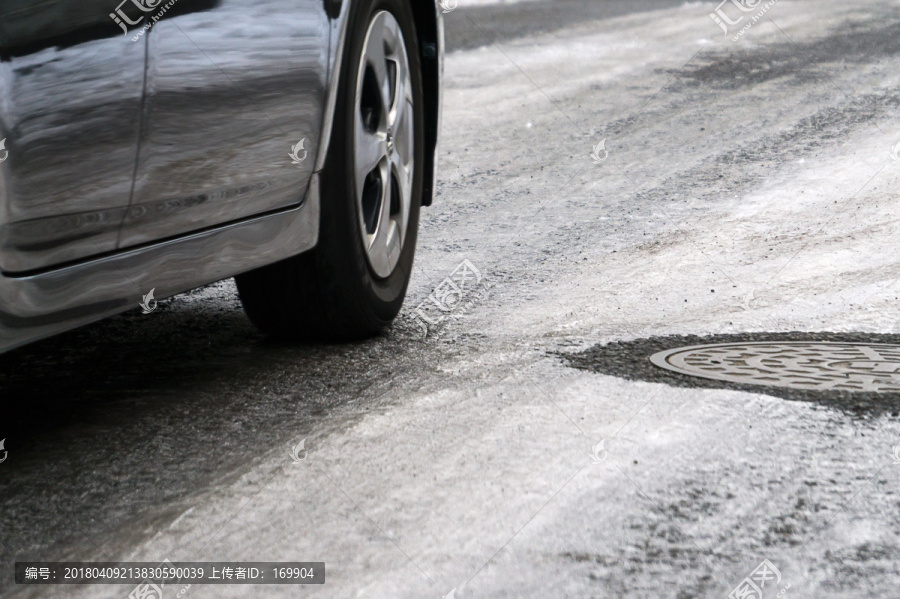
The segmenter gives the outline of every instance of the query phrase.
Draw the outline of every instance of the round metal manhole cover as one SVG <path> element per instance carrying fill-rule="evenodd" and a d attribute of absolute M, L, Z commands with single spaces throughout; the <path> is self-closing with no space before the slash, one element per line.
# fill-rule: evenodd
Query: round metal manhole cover
<path fill-rule="evenodd" d="M 734 383 L 771 386 L 820 391 L 831 390 L 886 393 L 900 391 L 900 345 L 865 343 L 823 342 L 771 342 L 725 343 L 684 347 L 662 351 L 651 356 L 652 363 L 664 369 L 691 376 Z"/>

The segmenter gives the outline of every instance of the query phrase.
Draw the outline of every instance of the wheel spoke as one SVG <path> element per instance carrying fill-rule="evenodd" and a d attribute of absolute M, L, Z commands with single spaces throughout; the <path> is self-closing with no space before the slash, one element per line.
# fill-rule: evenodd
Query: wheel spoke
<path fill-rule="evenodd" d="M 394 182 L 397 186 L 397 194 L 399 198 L 399 211 L 394 216 L 399 228 L 401 242 L 405 241 L 405 234 L 408 222 L 411 199 L 412 185 L 413 167 L 412 163 L 405 163 L 395 159 L 391 163 Z"/>
<path fill-rule="evenodd" d="M 374 263 L 373 267 L 377 270 L 383 270 L 390 267 L 391 256 L 394 251 L 394 245 L 399 245 L 399 241 L 396 237 L 396 224 L 392 219 L 390 215 L 392 186 L 389 165 L 385 162 L 380 166 L 381 176 L 381 198 L 380 213 L 378 217 L 378 223 L 374 234 L 370 236 L 369 252 L 370 258 Z"/>
<path fill-rule="evenodd" d="M 397 116 L 396 120 L 392 127 L 393 131 L 394 145 L 396 151 L 400 156 L 404 163 L 407 164 L 412 160 L 414 149 L 414 132 L 413 111 L 412 100 L 401 102 L 396 111 Z"/>
<path fill-rule="evenodd" d="M 388 75 L 388 62 L 385 52 L 384 33 L 386 29 L 386 13 L 380 13 L 373 22 L 370 31 L 366 46 L 364 50 L 364 62 L 374 73 L 381 101 L 382 114 L 379 115 L 383 124 L 388 117 L 391 104 L 391 81 Z"/>
<path fill-rule="evenodd" d="M 362 122 L 362 118 L 357 114 L 357 122 L 355 126 L 355 162 L 354 166 L 356 181 L 356 188 L 357 194 L 361 194 L 363 185 L 367 176 L 372 172 L 385 157 L 387 153 L 384 139 L 376 133 L 370 133 Z"/>
<path fill-rule="evenodd" d="M 398 109 L 403 109 L 403 100 L 409 92 L 409 68 L 402 36 L 396 21 L 390 20 L 384 27 L 385 45 L 388 50 L 387 59 L 391 61 L 395 70 L 391 97 L 393 101 L 389 104 L 388 119 L 389 123 L 394 124 L 398 119 Z"/>

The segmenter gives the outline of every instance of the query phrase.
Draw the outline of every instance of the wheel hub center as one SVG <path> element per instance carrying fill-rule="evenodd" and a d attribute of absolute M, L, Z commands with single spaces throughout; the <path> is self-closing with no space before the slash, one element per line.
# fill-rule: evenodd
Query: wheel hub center
<path fill-rule="evenodd" d="M 386 138 L 387 151 L 389 156 L 392 156 L 394 152 L 394 140 L 392 130 L 388 128 Z"/>

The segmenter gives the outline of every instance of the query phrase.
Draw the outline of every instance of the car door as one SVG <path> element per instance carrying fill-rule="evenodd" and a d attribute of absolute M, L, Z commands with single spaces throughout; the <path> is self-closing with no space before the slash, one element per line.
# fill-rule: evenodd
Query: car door
<path fill-rule="evenodd" d="M 322 0 L 220 0 L 203 4 L 193 0 L 171 0 L 160 8 L 172 5 L 144 34 L 148 40 L 147 92 L 144 115 L 145 123 L 135 180 L 135 192 L 123 226 L 120 247 L 127 247 L 194 231 L 300 203 L 311 174 L 322 122 L 328 66 L 329 23 Z"/>
<path fill-rule="evenodd" d="M 119 228 L 129 204 L 136 161 L 146 54 L 145 43 L 132 42 L 110 16 L 109 0 L 1 0 L 0 5 L 0 147 L 0 256 L 0 271 L 18 273 L 47 268 L 116 249 Z"/>

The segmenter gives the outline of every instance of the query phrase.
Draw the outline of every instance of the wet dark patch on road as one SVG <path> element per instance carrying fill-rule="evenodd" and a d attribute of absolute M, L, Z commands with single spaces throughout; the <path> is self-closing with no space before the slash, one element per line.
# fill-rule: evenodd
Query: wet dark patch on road
<path fill-rule="evenodd" d="M 900 22 L 894 12 L 893 22 L 869 21 L 844 24 L 827 36 L 816 40 L 797 43 L 786 39 L 778 43 L 746 49 L 720 51 L 701 54 L 694 63 L 682 69 L 667 71 L 687 86 L 705 85 L 712 88 L 734 90 L 754 87 L 778 79 L 784 79 L 798 85 L 829 78 L 828 65 L 867 64 L 900 54 Z"/>
<path fill-rule="evenodd" d="M 810 342 L 900 344 L 900 335 L 889 335 L 862 333 L 822 333 L 793 332 L 789 333 L 753 333 L 705 336 L 664 336 L 616 342 L 596 346 L 577 354 L 560 354 L 571 367 L 632 380 L 666 384 L 674 387 L 738 390 L 779 397 L 790 400 L 812 402 L 858 416 L 900 415 L 900 393 L 863 391 L 801 389 L 715 380 L 675 372 L 661 368 L 651 362 L 650 357 L 657 353 L 682 347 L 711 344 L 777 342 Z"/>
<path fill-rule="evenodd" d="M 825 559 L 834 574 L 824 586 L 829 589 L 839 592 L 846 592 L 865 587 L 866 583 L 873 577 L 873 572 L 878 577 L 893 574 L 896 570 L 896 565 L 900 559 L 900 547 L 889 542 L 863 541 L 863 542 L 833 551 L 828 549 L 825 554 Z"/>
<path fill-rule="evenodd" d="M 295 345 L 270 342 L 243 315 L 232 282 L 222 282 L 159 303 L 157 311 L 144 316 L 139 309 L 0 355 L 0 439 L 5 438 L 9 457 L 0 470 L 0 539 L 0 563 L 7 564 L 14 559 L 60 556 L 71 547 L 113 532 L 121 539 L 165 526 L 210 487 L 236 478 L 274 447 L 282 447 L 288 463 L 290 447 L 306 437 L 312 439 L 359 416 L 353 406 L 374 406 L 411 360 L 426 361 L 410 348 L 410 338 L 394 332 L 363 342 L 340 345 Z M 421 362 L 410 371 L 422 373 Z"/>
<path fill-rule="evenodd" d="M 552 1 L 531 1 L 466 7 L 464 2 L 447 4 L 459 6 L 445 15 L 445 26 L 446 44 L 449 51 L 475 48 L 490 44 L 542 33 L 557 31 L 577 24 L 608 19 L 626 15 L 676 7 L 682 4 L 684 0 L 607 0 L 596 2 L 586 2 L 582 0 L 556 0 Z"/>

